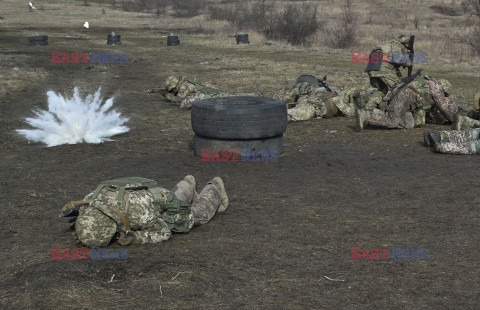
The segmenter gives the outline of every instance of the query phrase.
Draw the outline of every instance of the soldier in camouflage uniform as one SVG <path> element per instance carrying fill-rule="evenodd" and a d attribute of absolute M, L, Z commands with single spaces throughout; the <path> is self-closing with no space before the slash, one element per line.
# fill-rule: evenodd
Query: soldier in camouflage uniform
<path fill-rule="evenodd" d="M 286 102 L 291 108 L 288 109 L 288 121 L 302 121 L 311 119 L 315 117 L 321 117 L 328 118 L 342 115 L 347 117 L 351 117 L 355 115 L 355 106 L 353 101 L 353 97 L 344 91 L 339 91 L 332 86 L 332 92 L 328 91 L 324 86 L 308 82 L 295 82 L 286 86 L 285 91 L 275 97 Z"/>
<path fill-rule="evenodd" d="M 191 77 L 171 76 L 167 78 L 165 85 L 167 92 L 165 96 L 167 100 L 177 103 L 180 103 L 180 108 L 185 109 L 191 109 L 192 103 L 198 100 L 219 97 L 229 97 L 234 95 L 224 92 L 223 91 L 206 85 L 197 79 Z M 234 96 L 262 96 L 257 92 L 255 93 L 242 93 Z"/>
<path fill-rule="evenodd" d="M 409 128 L 418 127 L 424 125 L 427 118 L 438 124 L 443 124 L 454 121 L 459 107 L 451 100 L 447 98 L 451 92 L 451 85 L 446 79 L 435 80 L 428 76 L 421 76 L 419 75 L 409 84 L 401 89 L 393 98 L 389 100 L 386 111 L 382 111 L 378 109 L 369 110 L 365 109 L 361 109 L 357 110 L 357 130 L 362 131 L 365 125 L 371 125 L 389 128 Z"/>
<path fill-rule="evenodd" d="M 404 57 L 400 57 L 400 59 L 393 61 L 394 53 L 399 53 L 403 55 L 409 51 L 407 47 L 410 39 L 404 35 L 400 35 L 398 38 L 391 37 L 382 42 L 376 47 L 372 49 L 371 53 L 377 53 L 377 55 L 385 55 L 384 58 L 380 57 L 379 62 L 380 67 L 372 68 L 368 65 L 366 70 L 370 79 L 370 84 L 385 95 L 386 95 L 389 90 L 394 88 L 399 83 L 405 79 L 402 75 L 400 68 L 401 67 L 405 68 L 411 66 L 410 61 Z"/>
<path fill-rule="evenodd" d="M 126 178 L 106 181 L 101 183 L 94 192 L 87 195 L 83 201 L 73 202 L 63 208 L 60 216 L 78 216 L 73 219 L 76 240 L 85 246 L 106 246 L 115 240 L 122 245 L 151 243 L 155 243 L 168 240 L 173 232 L 189 232 L 193 226 L 198 226 L 207 223 L 216 213 L 225 211 L 228 205 L 228 200 L 223 181 L 220 177 L 213 178 L 203 189 L 199 195 L 196 191 L 196 182 L 194 176 L 188 175 L 170 191 L 158 186 L 155 181 L 143 178 Z"/>
<path fill-rule="evenodd" d="M 448 154 L 480 154 L 480 128 L 474 128 L 461 131 L 456 130 L 446 131 L 438 131 L 426 132 L 424 136 L 426 147 L 432 147 L 436 152 Z"/>
<path fill-rule="evenodd" d="M 455 130 L 464 130 L 474 128 L 480 128 L 480 92 L 479 92 L 475 95 L 474 104 L 474 109 L 469 112 L 467 116 L 457 115 L 456 119 L 455 120 L 452 124 L 452 129 Z"/>

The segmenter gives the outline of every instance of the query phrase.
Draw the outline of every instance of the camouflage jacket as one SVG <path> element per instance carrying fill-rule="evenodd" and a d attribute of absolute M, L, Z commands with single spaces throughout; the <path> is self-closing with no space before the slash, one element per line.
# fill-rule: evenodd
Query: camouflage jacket
<path fill-rule="evenodd" d="M 123 202 L 119 201 L 118 192 L 107 189 L 103 189 L 98 193 L 97 197 L 86 206 L 81 207 L 75 226 L 75 232 L 80 242 L 87 246 L 103 246 L 108 245 L 117 232 L 121 230 L 126 231 L 125 218 L 134 236 L 133 244 L 154 243 L 169 240 L 172 231 L 177 232 L 188 232 L 193 226 L 193 217 L 189 205 L 179 200 L 172 192 L 160 187 L 155 187 L 154 189 L 126 190 L 124 195 Z M 159 201 L 154 195 L 155 191 L 162 194 L 163 199 Z M 84 200 L 91 200 L 94 195 L 94 191 L 86 196 Z"/>

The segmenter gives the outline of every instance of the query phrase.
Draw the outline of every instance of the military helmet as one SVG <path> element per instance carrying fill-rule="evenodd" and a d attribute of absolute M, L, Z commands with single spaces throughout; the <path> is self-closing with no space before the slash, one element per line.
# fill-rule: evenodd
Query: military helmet
<path fill-rule="evenodd" d="M 115 221 L 94 207 L 90 206 L 83 207 L 76 221 L 75 227 L 75 231 L 80 242 L 86 246 L 107 246 L 115 235 L 117 228 Z"/>
<path fill-rule="evenodd" d="M 438 81 L 440 82 L 443 88 L 445 95 L 448 96 L 451 94 L 452 89 L 451 85 L 449 81 L 445 79 L 439 79 Z"/>
<path fill-rule="evenodd" d="M 300 95 L 304 95 L 309 94 L 313 91 L 314 87 L 313 85 L 307 82 L 302 82 L 299 86 L 298 90 Z"/>
<path fill-rule="evenodd" d="M 410 42 L 410 38 L 406 36 L 403 34 L 399 36 L 398 35 L 397 39 L 399 42 L 406 46 L 406 44 L 408 44 Z"/>
<path fill-rule="evenodd" d="M 179 76 L 171 76 L 166 79 L 166 81 L 165 86 L 167 91 L 171 91 L 176 88 L 178 84 L 181 80 L 181 77 Z"/>

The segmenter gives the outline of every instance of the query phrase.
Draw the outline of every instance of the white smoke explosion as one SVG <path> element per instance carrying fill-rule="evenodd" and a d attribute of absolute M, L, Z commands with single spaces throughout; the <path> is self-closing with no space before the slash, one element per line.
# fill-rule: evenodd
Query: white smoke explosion
<path fill-rule="evenodd" d="M 32 111 L 36 114 L 36 118 L 26 118 L 27 123 L 37 129 L 22 129 L 16 131 L 32 142 L 43 142 L 49 147 L 65 144 L 74 144 L 83 142 L 92 143 L 100 143 L 106 141 L 112 141 L 109 137 L 127 132 L 129 128 L 123 125 L 129 118 L 122 118 L 120 113 L 116 112 L 115 109 L 108 111 L 113 106 L 113 97 L 109 99 L 102 105 L 100 95 L 101 88 L 93 95 L 88 95 L 83 101 L 80 96 L 77 88 L 75 87 L 72 99 L 66 98 L 51 91 L 47 91 L 48 101 L 48 111 Z"/>

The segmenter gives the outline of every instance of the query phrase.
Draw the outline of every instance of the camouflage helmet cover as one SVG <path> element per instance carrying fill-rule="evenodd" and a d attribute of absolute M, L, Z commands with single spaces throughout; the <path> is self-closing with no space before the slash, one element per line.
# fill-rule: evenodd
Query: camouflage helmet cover
<path fill-rule="evenodd" d="M 410 40 L 410 38 L 403 34 L 402 34 L 398 36 L 397 39 L 399 42 L 406 46 L 406 44 L 408 44 Z"/>
<path fill-rule="evenodd" d="M 181 79 L 181 77 L 179 76 L 169 76 L 166 80 L 165 86 L 167 91 L 170 91 L 176 88 Z"/>
<path fill-rule="evenodd" d="M 94 207 L 89 206 L 81 208 L 81 209 L 75 225 L 75 231 L 80 242 L 86 246 L 107 246 L 111 241 L 117 230 L 117 226 L 114 220 L 109 217 Z"/>

